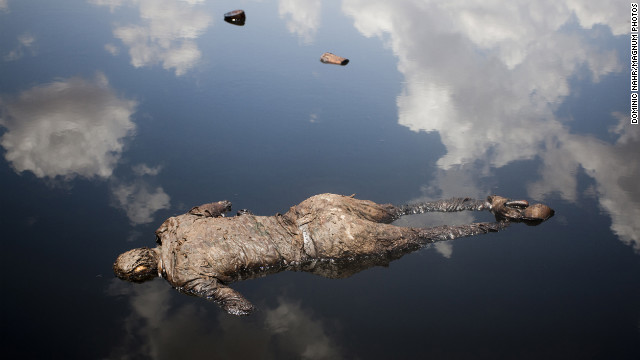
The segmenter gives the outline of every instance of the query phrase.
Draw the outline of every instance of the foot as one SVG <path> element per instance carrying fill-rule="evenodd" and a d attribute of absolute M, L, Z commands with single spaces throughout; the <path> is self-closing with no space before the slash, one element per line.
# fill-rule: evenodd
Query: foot
<path fill-rule="evenodd" d="M 525 200 L 512 200 L 496 195 L 492 195 L 487 198 L 487 200 L 491 206 L 490 211 L 499 219 L 504 219 L 512 221 L 522 221 L 532 223 L 539 223 L 545 221 L 554 215 L 554 210 L 543 204 L 539 204 L 529 205 L 529 202 Z"/>

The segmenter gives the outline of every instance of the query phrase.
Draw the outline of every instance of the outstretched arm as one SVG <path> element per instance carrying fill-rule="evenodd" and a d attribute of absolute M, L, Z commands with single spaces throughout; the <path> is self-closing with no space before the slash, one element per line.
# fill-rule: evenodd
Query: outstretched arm
<path fill-rule="evenodd" d="M 230 314 L 235 315 L 248 315 L 254 310 L 254 306 L 238 292 L 231 288 L 221 283 L 215 278 L 206 277 L 204 278 L 199 278 L 189 281 L 179 288 L 179 290 L 188 294 L 206 298 L 210 300 L 214 300 L 217 304 Z"/>

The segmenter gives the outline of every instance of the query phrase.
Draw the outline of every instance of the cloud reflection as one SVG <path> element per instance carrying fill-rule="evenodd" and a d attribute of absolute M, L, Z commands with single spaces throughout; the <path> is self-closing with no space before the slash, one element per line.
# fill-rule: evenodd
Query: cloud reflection
<path fill-rule="evenodd" d="M 612 145 L 592 137 L 572 134 L 564 132 L 547 144 L 546 150 L 541 154 L 543 161 L 540 180 L 529 185 L 529 194 L 540 194 L 559 193 L 565 200 L 576 201 L 578 196 L 576 175 L 580 169 L 595 180 L 595 194 L 598 198 L 600 205 L 612 218 L 611 229 L 624 243 L 633 247 L 636 251 L 640 253 L 640 223 L 636 220 L 640 218 L 640 192 L 637 185 L 637 180 L 640 176 L 640 164 L 637 160 L 640 156 L 640 129 L 636 126 L 630 126 L 630 117 L 618 115 L 619 125 L 610 130 L 619 136 L 618 140 Z"/>
<path fill-rule="evenodd" d="M 533 158 L 538 152 L 546 137 L 562 127 L 553 118 L 552 106 L 569 94 L 568 76 L 587 65 L 593 77 L 597 78 L 621 67 L 614 52 L 601 52 L 582 37 L 558 32 L 559 27 L 572 19 L 572 12 L 566 7 L 562 20 L 551 21 L 546 17 L 538 18 L 529 6 L 496 4 L 484 2 L 447 2 L 447 4 L 425 2 L 419 7 L 414 1 L 396 2 L 347 0 L 344 6 L 345 11 L 354 17 L 355 26 L 366 36 L 389 34 L 390 45 L 398 58 L 398 68 L 406 79 L 405 88 L 397 100 L 400 123 L 415 131 L 438 131 L 448 152 L 437 164 L 446 169 L 478 159 L 487 161 L 496 168 L 516 160 Z M 471 21 L 474 11 L 488 22 L 474 25 L 477 20 Z M 528 29 L 534 33 L 516 36 L 520 28 Z M 536 2 L 539 10 L 544 13 L 543 2 Z"/>
<path fill-rule="evenodd" d="M 35 53 L 34 49 L 34 45 L 36 40 L 34 36 L 28 33 L 25 33 L 17 37 L 18 42 L 18 46 L 5 55 L 4 58 L 5 61 L 15 61 L 20 59 L 24 56 L 26 51 L 29 51 L 32 55 Z"/>
<path fill-rule="evenodd" d="M 283 298 L 278 298 L 278 307 L 265 310 L 266 317 L 265 322 L 266 326 L 272 334 L 277 335 L 282 346 L 287 348 L 301 359 L 336 359 L 341 358 L 339 350 L 332 341 L 324 329 L 322 322 L 310 318 L 306 311 L 301 308 L 300 303 L 291 302 Z"/>
<path fill-rule="evenodd" d="M 132 224 L 141 224 L 151 222 L 156 211 L 169 208 L 169 197 L 160 186 L 151 187 L 149 177 L 160 173 L 160 167 L 150 167 L 143 163 L 132 168 L 135 178 L 131 181 L 124 181 L 113 175 L 124 149 L 124 141 L 134 133 L 135 125 L 131 119 L 137 105 L 135 101 L 120 98 L 109 85 L 106 77 L 99 72 L 94 79 L 88 80 L 77 77 L 59 80 L 49 84 L 36 86 L 23 92 L 15 98 L 0 98 L 0 125 L 7 130 L 0 138 L 0 145 L 6 150 L 5 157 L 17 173 L 30 171 L 40 178 L 68 181 L 77 177 L 109 179 L 115 206 L 124 210 Z"/>
<path fill-rule="evenodd" d="M 114 279 L 107 290 L 108 294 L 118 297 L 124 296 L 128 299 L 132 311 L 124 320 L 123 342 L 110 357 L 123 359 L 140 358 L 164 359 L 187 358 L 261 358 L 265 359 L 286 358 L 313 359 L 342 359 L 340 351 L 328 334 L 320 320 L 314 318 L 297 303 L 280 298 L 275 308 L 267 308 L 247 318 L 238 318 L 219 311 L 218 307 L 208 302 L 193 301 L 184 306 L 171 303 L 171 288 L 163 281 L 152 281 L 141 284 L 133 284 Z M 217 318 L 210 320 L 210 310 L 209 305 Z"/>
<path fill-rule="evenodd" d="M 160 186 L 152 186 L 148 179 L 149 176 L 157 176 L 162 168 L 158 167 L 152 168 L 145 164 L 138 164 L 132 168 L 135 175 L 135 179 L 128 182 L 124 182 L 114 178 L 111 185 L 111 191 L 113 198 L 114 206 L 124 210 L 131 223 L 135 225 L 148 223 L 153 221 L 153 215 L 158 211 L 164 209 L 168 209 L 170 205 L 170 198 Z"/>
<path fill-rule="evenodd" d="M 131 119 L 136 107 L 136 102 L 119 97 L 109 86 L 107 78 L 99 72 L 94 79 L 88 80 L 77 77 L 59 80 L 48 84 L 36 86 L 23 92 L 16 98 L 0 98 L 1 115 L 0 126 L 7 129 L 0 139 L 0 145 L 6 150 L 5 157 L 17 172 L 30 171 L 39 177 L 72 179 L 77 176 L 88 178 L 98 177 L 105 178 L 110 176 L 123 151 L 124 139 L 134 133 L 135 125 Z"/>
<path fill-rule="evenodd" d="M 321 0 L 279 0 L 279 14 L 280 18 L 286 19 L 287 28 L 289 32 L 296 35 L 306 44 L 312 43 L 320 23 L 321 15 Z"/>
<path fill-rule="evenodd" d="M 116 207 L 123 209 L 126 213 L 128 218 L 134 224 L 144 224 L 153 221 L 153 215 L 159 210 L 165 209 L 169 208 L 170 202 L 170 197 L 164 191 L 162 187 L 158 187 L 152 188 L 148 183 L 141 181 L 136 181 L 130 184 L 120 184 L 113 186 L 112 191 L 115 201 Z"/>
<path fill-rule="evenodd" d="M 529 186 L 529 196 L 540 198 L 557 191 L 567 200 L 576 201 L 577 168 L 583 168 L 596 182 L 596 190 L 601 206 L 608 211 L 613 220 L 612 229 L 626 243 L 640 251 L 640 225 L 636 220 L 640 211 L 639 193 L 630 180 L 639 176 L 637 162 L 638 150 L 637 127 L 619 125 L 614 132 L 619 138 L 615 144 L 604 143 L 588 135 L 572 134 L 568 128 L 555 117 L 554 112 L 570 92 L 569 80 L 576 76 L 589 76 L 595 83 L 608 74 L 622 70 L 616 51 L 604 51 L 592 42 L 587 32 L 578 28 L 590 28 L 597 24 L 607 27 L 615 36 L 628 32 L 626 23 L 618 20 L 627 18 L 628 6 L 622 3 L 613 5 L 595 1 L 513 1 L 508 3 L 480 1 L 420 1 L 344 0 L 343 11 L 353 17 L 355 27 L 366 37 L 378 36 L 385 41 L 398 59 L 398 69 L 405 77 L 405 85 L 397 99 L 399 123 L 414 131 L 437 131 L 448 153 L 436 162 L 443 171 L 458 174 L 460 168 L 476 163 L 486 167 L 485 173 L 513 162 L 539 157 L 543 160 L 542 179 Z M 450 193 L 450 176 L 441 175 L 433 186 L 449 197 L 462 192 Z"/>
<path fill-rule="evenodd" d="M 123 6 L 137 7 L 140 18 L 139 24 L 117 25 L 113 31 L 116 38 L 120 39 L 129 50 L 132 65 L 136 67 L 152 66 L 158 64 L 167 70 L 172 70 L 179 76 L 184 74 L 190 69 L 197 64 L 201 57 L 200 51 L 195 41 L 210 25 L 212 21 L 211 16 L 195 5 L 202 4 L 205 0 L 88 0 L 96 5 L 109 7 L 112 12 Z M 119 51 L 110 43 L 106 50 L 113 54 Z"/>

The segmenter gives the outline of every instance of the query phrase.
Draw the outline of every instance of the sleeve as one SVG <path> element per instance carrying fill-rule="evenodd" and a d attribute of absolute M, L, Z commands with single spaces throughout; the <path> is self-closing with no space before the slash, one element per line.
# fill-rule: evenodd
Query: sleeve
<path fill-rule="evenodd" d="M 179 290 L 190 295 L 202 297 L 216 302 L 221 307 L 230 314 L 235 315 L 248 315 L 254 310 L 254 306 L 237 291 L 221 283 L 218 279 L 209 277 L 202 277 L 186 282 Z"/>
<path fill-rule="evenodd" d="M 217 202 L 204 204 L 196 206 L 189 210 L 188 214 L 199 216 L 210 217 L 219 217 L 224 216 L 224 213 L 231 211 L 232 204 L 228 201 L 224 200 Z"/>

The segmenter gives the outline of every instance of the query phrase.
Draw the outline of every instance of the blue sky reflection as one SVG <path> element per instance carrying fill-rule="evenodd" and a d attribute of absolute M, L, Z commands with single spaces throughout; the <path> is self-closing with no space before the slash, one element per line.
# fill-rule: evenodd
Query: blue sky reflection
<path fill-rule="evenodd" d="M 629 125 L 629 118 L 617 112 L 610 113 L 608 119 L 595 119 L 609 124 L 609 130 L 616 140 L 612 143 L 604 143 L 587 134 L 576 135 L 564 119 L 556 118 L 555 111 L 571 92 L 570 80 L 575 77 L 589 77 L 594 83 L 623 69 L 623 55 L 612 48 L 602 48 L 593 42 L 594 26 L 606 26 L 611 36 L 628 34 L 628 26 L 619 20 L 626 17 L 626 5 L 614 6 L 597 1 L 575 3 L 571 1 L 515 1 L 508 4 L 480 1 L 429 2 L 399 1 L 395 2 L 347 0 L 343 4 L 343 11 L 353 18 L 355 27 L 366 37 L 381 37 L 393 51 L 398 60 L 398 69 L 406 79 L 402 92 L 397 98 L 399 123 L 415 131 L 437 131 L 448 152 L 436 162 L 444 172 L 478 162 L 488 165 L 487 172 L 514 162 L 542 158 L 541 179 L 533 181 L 528 186 L 529 196 L 540 200 L 556 192 L 565 200 L 577 202 L 576 169 L 581 168 L 596 181 L 595 189 L 601 206 L 611 215 L 613 231 L 627 244 L 640 252 L 640 225 L 632 219 L 640 218 L 640 191 L 628 180 L 639 177 L 640 129 Z M 449 176 L 442 175 L 437 194 L 453 195 L 461 193 L 487 194 L 489 189 L 452 188 Z M 456 177 L 464 176 L 456 169 Z"/>

